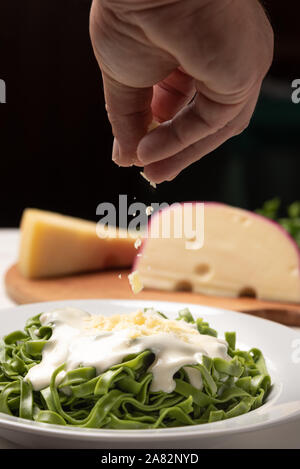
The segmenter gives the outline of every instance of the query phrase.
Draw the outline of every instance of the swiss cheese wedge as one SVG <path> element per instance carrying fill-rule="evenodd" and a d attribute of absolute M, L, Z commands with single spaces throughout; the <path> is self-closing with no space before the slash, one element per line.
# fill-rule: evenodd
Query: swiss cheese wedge
<path fill-rule="evenodd" d="M 41 278 L 66 275 L 109 268 L 123 268 L 131 266 L 136 254 L 135 242 L 138 237 L 130 237 L 126 231 L 118 230 L 113 237 L 99 238 L 96 231 L 102 229 L 93 222 L 35 209 L 28 209 L 24 211 L 21 223 L 21 238 L 18 267 L 21 273 L 28 278 Z"/>
<path fill-rule="evenodd" d="M 229 297 L 250 296 L 266 300 L 300 302 L 299 248 L 286 231 L 277 224 L 263 217 L 244 210 L 217 203 L 204 203 L 204 245 L 195 249 L 187 249 L 191 240 L 185 236 L 179 237 L 174 236 L 180 229 L 173 220 L 180 220 L 176 213 L 183 207 L 165 209 L 152 216 L 148 231 L 161 232 L 165 210 L 170 210 L 171 229 L 169 238 L 153 237 L 149 234 L 143 244 L 142 255 L 138 256 L 133 269 L 138 271 L 145 288 L 152 288 L 164 290 L 185 290 L 210 295 Z M 195 218 L 195 212 L 199 203 L 185 204 L 185 214 Z"/>

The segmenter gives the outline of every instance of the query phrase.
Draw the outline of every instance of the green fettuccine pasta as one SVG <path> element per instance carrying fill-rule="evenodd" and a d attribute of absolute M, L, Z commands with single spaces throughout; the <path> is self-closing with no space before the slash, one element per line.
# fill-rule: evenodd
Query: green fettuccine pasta
<path fill-rule="evenodd" d="M 203 384 L 203 390 L 196 389 L 189 381 L 188 375 L 183 368 L 174 376 L 177 388 L 171 393 L 149 391 L 153 375 L 148 371 L 155 358 L 151 351 L 147 350 L 135 356 L 129 356 L 121 363 L 113 366 L 97 377 L 95 367 L 80 367 L 67 373 L 58 386 L 55 384 L 57 374 L 65 368 L 63 363 L 52 375 L 50 386 L 38 392 L 33 390 L 30 382 L 24 379 L 29 369 L 42 361 L 42 349 L 52 335 L 51 326 L 42 327 L 38 315 L 28 320 L 23 331 L 15 331 L 0 340 L 0 412 L 30 420 L 51 424 L 75 426 L 89 428 L 128 429 L 153 429 L 212 423 L 244 414 L 261 406 L 264 402 L 271 386 L 271 382 L 262 353 L 257 349 L 242 351 L 236 349 L 235 333 L 230 332 L 225 335 L 228 346 L 228 353 L 232 360 L 228 361 L 203 357 L 203 364 L 191 365 L 201 373 Z M 200 318 L 195 321 L 189 310 L 185 309 L 179 313 L 178 318 L 197 325 L 199 333 L 216 337 L 218 333 Z"/>

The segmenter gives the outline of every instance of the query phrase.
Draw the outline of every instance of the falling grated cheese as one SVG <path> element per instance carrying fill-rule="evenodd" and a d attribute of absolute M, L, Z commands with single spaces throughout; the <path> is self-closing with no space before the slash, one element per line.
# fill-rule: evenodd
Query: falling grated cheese
<path fill-rule="evenodd" d="M 155 183 L 148 179 L 146 175 L 145 176 L 144 172 L 140 172 L 141 176 L 148 182 L 149 182 L 152 187 L 155 188 L 157 187 L 156 183 Z"/>
<path fill-rule="evenodd" d="M 141 246 L 142 242 L 141 238 L 137 238 L 134 245 L 136 249 L 140 249 L 138 248 Z"/>
<path fill-rule="evenodd" d="M 136 294 L 140 293 L 143 289 L 144 287 L 140 277 L 138 271 L 135 271 L 128 275 L 129 282 L 131 286 L 133 293 Z"/>
<path fill-rule="evenodd" d="M 154 210 L 152 206 L 148 206 L 146 209 L 146 215 L 148 216 L 152 215 L 152 214 Z"/>
<path fill-rule="evenodd" d="M 155 120 L 153 120 L 149 126 L 148 129 L 148 133 L 149 133 L 155 129 L 161 124 Z"/>

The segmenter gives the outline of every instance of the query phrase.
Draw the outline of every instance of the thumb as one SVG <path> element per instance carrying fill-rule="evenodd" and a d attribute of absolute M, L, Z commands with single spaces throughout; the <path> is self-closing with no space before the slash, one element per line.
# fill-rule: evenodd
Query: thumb
<path fill-rule="evenodd" d="M 153 87 L 143 88 L 136 88 L 125 85 L 113 79 L 102 71 L 105 98 L 108 117 L 110 121 L 115 139 L 113 151 L 113 159 L 119 166 L 130 166 L 134 164 L 140 165 L 137 158 L 137 148 L 140 141 L 146 134 L 149 126 L 153 119 L 152 114 L 151 106 L 153 91 Z"/>

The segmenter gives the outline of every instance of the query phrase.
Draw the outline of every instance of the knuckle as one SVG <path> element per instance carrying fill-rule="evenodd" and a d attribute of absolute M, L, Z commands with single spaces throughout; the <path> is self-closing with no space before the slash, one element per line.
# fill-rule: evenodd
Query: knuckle
<path fill-rule="evenodd" d="M 210 134 L 218 131 L 225 127 L 231 119 L 232 112 L 232 106 L 225 104 L 218 103 L 208 98 L 204 98 L 203 96 L 199 97 L 198 101 L 191 109 L 197 120 L 201 121 L 202 125 L 204 125 L 207 129 L 207 133 Z"/>
<path fill-rule="evenodd" d="M 185 147 L 185 143 L 184 138 L 181 134 L 181 133 L 180 129 L 178 125 L 175 125 L 174 121 L 171 121 L 170 126 L 171 124 L 171 130 L 175 139 L 177 142 L 177 143 L 180 148 L 184 148 Z"/>

